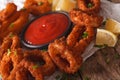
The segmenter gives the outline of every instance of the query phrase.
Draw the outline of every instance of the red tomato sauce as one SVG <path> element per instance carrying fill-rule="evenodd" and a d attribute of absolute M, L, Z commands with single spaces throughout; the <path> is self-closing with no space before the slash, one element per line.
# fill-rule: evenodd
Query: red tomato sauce
<path fill-rule="evenodd" d="M 38 45 L 47 43 L 57 38 L 65 32 L 69 25 L 69 21 L 66 15 L 59 13 L 55 13 L 53 14 L 49 14 L 41 17 L 32 22 L 27 29 L 25 33 L 24 39 L 25 37 L 25 39 L 29 44 Z"/>

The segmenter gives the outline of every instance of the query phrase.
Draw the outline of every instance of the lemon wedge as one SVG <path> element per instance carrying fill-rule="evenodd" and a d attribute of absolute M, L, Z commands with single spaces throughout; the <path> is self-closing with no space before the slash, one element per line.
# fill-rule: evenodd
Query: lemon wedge
<path fill-rule="evenodd" d="M 57 5 L 59 2 L 59 0 L 52 0 L 52 11 L 55 11 L 55 9 Z"/>
<path fill-rule="evenodd" d="M 111 32 L 104 29 L 97 29 L 96 40 L 96 45 L 106 45 L 110 47 L 114 47 L 116 44 L 118 39 L 116 35 Z"/>
<path fill-rule="evenodd" d="M 115 33 L 116 34 L 120 34 L 120 23 L 113 19 L 107 19 L 105 26 L 105 29 L 110 31 L 111 32 Z"/>
<path fill-rule="evenodd" d="M 56 10 L 55 11 L 63 10 L 61 11 L 67 11 L 68 12 L 74 8 L 76 8 L 77 4 L 76 6 L 77 2 L 76 0 L 58 0 L 58 4 L 57 2 L 54 6 L 53 4 L 54 7 L 52 7 Z M 57 4 L 57 5 L 56 6 L 56 4 Z"/>

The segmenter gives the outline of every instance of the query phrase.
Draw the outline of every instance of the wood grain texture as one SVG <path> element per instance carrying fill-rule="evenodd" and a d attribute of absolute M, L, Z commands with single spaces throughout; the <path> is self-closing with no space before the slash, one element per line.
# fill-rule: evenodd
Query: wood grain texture
<path fill-rule="evenodd" d="M 113 2 L 118 2 L 116 3 L 120 2 L 120 0 L 110 0 Z"/>
<path fill-rule="evenodd" d="M 120 80 L 120 37 L 117 44 L 114 48 L 107 47 L 103 49 L 101 49 L 98 51 L 84 63 L 83 64 L 81 68 L 81 72 L 83 79 L 84 80 Z"/>

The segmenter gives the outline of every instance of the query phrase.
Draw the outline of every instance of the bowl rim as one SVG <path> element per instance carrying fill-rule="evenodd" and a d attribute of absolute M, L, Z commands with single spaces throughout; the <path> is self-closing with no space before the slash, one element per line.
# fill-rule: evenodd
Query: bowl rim
<path fill-rule="evenodd" d="M 30 44 L 24 39 L 24 35 L 30 24 L 41 17 L 46 15 L 59 13 L 62 14 L 64 14 L 68 19 L 68 25 L 66 30 L 64 31 L 66 32 L 64 32 L 56 38 L 57 39 L 63 36 L 67 36 L 69 33 L 72 27 L 72 21 L 70 19 L 68 12 L 62 11 L 50 11 L 52 12 L 48 12 L 37 17 L 27 23 L 23 29 L 20 35 L 20 40 L 23 45 L 28 48 L 33 49 L 44 49 L 48 47 L 49 43 L 53 42 L 55 39 L 54 39 L 46 43 L 37 45 Z"/>

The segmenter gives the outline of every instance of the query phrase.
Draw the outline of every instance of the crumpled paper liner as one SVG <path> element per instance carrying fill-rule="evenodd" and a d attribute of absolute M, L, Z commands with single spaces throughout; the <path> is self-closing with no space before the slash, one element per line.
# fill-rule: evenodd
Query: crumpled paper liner
<path fill-rule="evenodd" d="M 114 19 L 119 22 L 120 22 L 120 3 L 115 3 L 105 0 L 101 0 L 102 4 L 101 2 L 101 9 L 100 14 L 106 18 L 110 18 Z"/>

